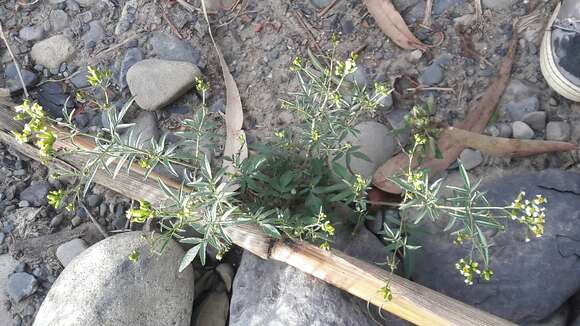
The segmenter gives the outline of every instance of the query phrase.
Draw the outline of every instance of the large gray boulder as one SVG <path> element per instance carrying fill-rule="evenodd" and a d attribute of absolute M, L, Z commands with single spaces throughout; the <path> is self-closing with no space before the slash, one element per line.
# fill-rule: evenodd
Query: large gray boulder
<path fill-rule="evenodd" d="M 194 292 L 193 268 L 189 267 L 181 273 L 177 271 L 184 252 L 176 242 L 170 241 L 162 255 L 152 254 L 148 234 L 141 232 L 127 232 L 110 237 L 94 245 L 75 258 L 65 269 L 53 285 L 39 310 L 34 323 L 37 326 L 78 326 L 93 325 L 106 326 L 129 325 L 152 326 L 163 325 L 190 326 Z M 127 257 L 135 249 L 141 254 L 138 260 L 135 264 Z"/>
<path fill-rule="evenodd" d="M 144 110 L 151 111 L 161 108 L 169 104 L 178 98 L 194 86 L 195 79 L 201 77 L 201 73 L 198 67 L 191 63 L 156 59 L 148 59 L 135 63 L 127 72 L 126 80 L 131 93 L 135 98 L 136 103 Z"/>
<path fill-rule="evenodd" d="M 469 255 L 470 245 L 460 247 L 452 244 L 452 238 L 446 233 L 441 233 L 446 221 L 442 221 L 439 226 L 433 224 L 427 225 L 425 234 L 418 239 L 422 248 L 417 251 L 414 280 L 435 290 L 460 300 L 476 307 L 521 324 L 527 324 L 544 320 L 550 316 L 580 288 L 580 174 L 555 170 L 547 170 L 539 173 L 507 176 L 489 181 L 482 188 L 487 191 L 487 197 L 492 205 L 500 205 L 509 204 L 520 191 L 525 191 L 528 197 L 543 194 L 547 197 L 545 232 L 541 238 L 535 238 L 526 244 L 523 225 L 508 222 L 508 230 L 492 237 L 490 243 L 491 268 L 496 272 L 491 282 L 480 282 L 467 287 L 454 266 L 458 259 Z"/>
<path fill-rule="evenodd" d="M 371 312 L 378 319 L 376 307 L 370 306 L 370 313 L 367 309 L 367 303 L 339 289 L 327 284 L 284 263 L 273 261 L 266 261 L 248 252 L 244 252 L 241 263 L 235 277 L 232 291 L 233 295 L 230 306 L 230 326 L 298 326 L 304 325 L 315 326 L 338 325 L 377 326 L 376 322 L 372 320 Z M 337 242 L 332 246 L 344 250 L 351 255 L 372 263 L 385 261 L 384 247 L 374 235 L 363 227 L 360 233 L 353 237 L 348 230 L 344 230 L 337 238 Z M 387 319 L 384 323 L 388 325 L 408 325 L 396 317 L 383 312 Z"/>

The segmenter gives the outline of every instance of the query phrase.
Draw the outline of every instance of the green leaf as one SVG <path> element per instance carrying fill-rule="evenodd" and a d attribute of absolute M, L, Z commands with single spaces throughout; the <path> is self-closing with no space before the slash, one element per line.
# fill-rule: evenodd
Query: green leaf
<path fill-rule="evenodd" d="M 207 244 L 206 242 L 202 242 L 199 244 L 200 248 L 199 253 L 201 264 L 204 266 L 206 262 L 206 250 Z"/>
<path fill-rule="evenodd" d="M 341 201 L 348 198 L 352 196 L 352 192 L 351 192 L 347 190 L 340 193 L 331 197 L 329 200 L 331 202 L 336 202 Z"/>
<path fill-rule="evenodd" d="M 260 226 L 266 234 L 274 238 L 279 239 L 281 238 L 281 235 L 277 228 L 272 225 L 268 224 L 261 224 Z"/>
<path fill-rule="evenodd" d="M 310 192 L 307 197 L 305 204 L 306 208 L 308 209 L 310 213 L 314 214 L 318 214 L 322 206 L 322 200 L 311 192 Z"/>
<path fill-rule="evenodd" d="M 179 267 L 179 272 L 181 272 L 187 268 L 194 260 L 198 254 L 201 248 L 201 244 L 198 244 L 192 248 L 187 251 L 187 252 L 184 256 Z"/>
<path fill-rule="evenodd" d="M 333 166 L 333 169 L 336 174 L 337 175 L 343 179 L 348 180 L 350 179 L 351 175 L 345 167 L 338 163 L 334 162 L 332 166 Z"/>
<path fill-rule="evenodd" d="M 467 189 L 471 188 L 471 184 L 466 170 L 464 166 L 460 160 L 458 160 L 459 170 L 464 182 L 464 184 L 466 188 Z"/>

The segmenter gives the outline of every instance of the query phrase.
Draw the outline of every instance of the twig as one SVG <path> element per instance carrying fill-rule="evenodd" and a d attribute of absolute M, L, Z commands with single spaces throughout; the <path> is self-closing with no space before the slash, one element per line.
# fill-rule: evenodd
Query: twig
<path fill-rule="evenodd" d="M 105 230 L 103 228 L 96 220 L 94 217 L 82 202 L 79 202 L 80 206 L 84 209 L 92 222 L 97 228 L 100 233 L 106 238 L 109 236 Z"/>
<path fill-rule="evenodd" d="M 353 55 L 357 55 L 361 52 L 365 50 L 368 46 L 368 43 L 366 43 L 362 45 L 355 49 L 352 53 Z"/>
<path fill-rule="evenodd" d="M 177 36 L 180 40 L 183 40 L 183 36 L 182 35 L 169 17 L 165 8 L 163 5 L 159 5 L 160 7 L 162 16 L 164 20 L 168 23 L 171 28 L 171 29 Z"/>
<path fill-rule="evenodd" d="M 405 89 L 406 92 L 410 92 L 427 91 L 435 91 L 450 92 L 454 92 L 456 91 L 452 88 L 440 87 L 433 87 L 417 86 L 419 87 L 409 88 Z"/>
<path fill-rule="evenodd" d="M 67 77 L 59 79 L 48 79 L 41 82 L 36 85 L 39 86 L 40 86 L 50 82 L 63 82 L 68 80 L 80 73 L 80 70 L 77 70 L 77 71 Z"/>
<path fill-rule="evenodd" d="M 481 0 L 474 0 L 475 13 L 476 17 L 476 24 L 478 25 L 482 22 L 483 12 Z"/>
<path fill-rule="evenodd" d="M 330 10 L 335 6 L 338 1 L 339 0 L 334 0 L 331 2 L 316 15 L 320 18 L 321 18 L 327 14 L 329 10 Z"/>
<path fill-rule="evenodd" d="M 424 13 L 424 17 L 422 22 L 421 25 L 429 29 L 430 29 L 431 25 L 432 8 L 433 4 L 433 0 L 426 0 L 426 5 Z M 479 0 L 475 0 L 477 1 Z"/>
<path fill-rule="evenodd" d="M 301 13 L 296 11 L 297 10 L 292 10 L 292 12 L 301 26 L 306 32 L 307 35 L 318 51 L 321 53 L 323 52 L 322 49 L 318 43 L 316 39 L 315 35 L 311 29 L 304 20 Z"/>
<path fill-rule="evenodd" d="M 115 45 L 109 48 L 103 50 L 95 55 L 95 57 L 99 57 L 104 55 L 119 48 L 120 47 L 134 39 L 144 32 L 140 32 L 130 36 L 118 44 Z"/>
<path fill-rule="evenodd" d="M 24 82 L 18 62 L 12 51 L 8 41 L 4 33 L 3 26 L 1 22 L 0 23 L 0 37 L 4 42 L 11 57 L 13 62 L 22 87 L 26 98 L 29 98 L 29 94 L 26 86 Z"/>
<path fill-rule="evenodd" d="M 186 1 L 184 0 L 177 0 L 178 5 L 179 4 L 187 10 L 191 12 L 201 12 L 202 10 L 198 8 L 197 8 Z"/>

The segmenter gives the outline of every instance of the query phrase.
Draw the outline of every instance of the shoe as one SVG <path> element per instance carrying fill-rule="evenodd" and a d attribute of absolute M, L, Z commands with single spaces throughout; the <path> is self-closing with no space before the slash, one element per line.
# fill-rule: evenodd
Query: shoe
<path fill-rule="evenodd" d="M 568 99 L 576 102 L 580 102 L 580 0 L 565 0 L 557 5 L 549 21 L 545 32 L 543 38 L 540 50 L 540 62 L 542 74 L 551 88 L 562 96 Z"/>

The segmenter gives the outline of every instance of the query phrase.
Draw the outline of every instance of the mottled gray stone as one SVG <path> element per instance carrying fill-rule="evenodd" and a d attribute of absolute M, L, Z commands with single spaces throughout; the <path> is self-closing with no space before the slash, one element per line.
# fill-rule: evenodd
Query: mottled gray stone
<path fill-rule="evenodd" d="M 147 237 L 151 235 L 141 232 L 129 232 L 112 236 L 95 244 L 86 250 L 69 264 L 54 283 L 39 310 L 33 325 L 40 326 L 96 325 L 108 326 L 119 325 L 131 325 L 152 326 L 163 325 L 190 326 L 194 291 L 193 269 L 189 267 L 181 273 L 177 271 L 184 252 L 175 241 L 170 241 L 162 256 L 152 253 Z M 129 261 L 128 256 L 133 250 L 139 251 L 140 256 L 136 263 Z"/>
<path fill-rule="evenodd" d="M 64 62 L 74 53 L 75 49 L 71 41 L 66 36 L 60 35 L 56 35 L 35 44 L 32 48 L 30 53 L 34 61 L 38 64 L 40 64 L 50 69 L 54 68 L 58 69 L 61 63 Z"/>
<path fill-rule="evenodd" d="M 154 59 L 146 59 L 135 64 L 128 70 L 126 78 L 131 94 L 135 96 L 136 103 L 144 110 L 151 111 L 161 108 L 171 103 L 193 87 L 196 78 L 201 78 L 201 71 L 192 63 Z"/>

